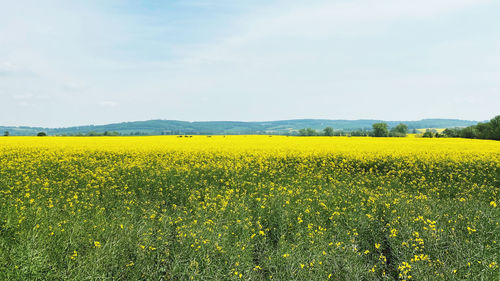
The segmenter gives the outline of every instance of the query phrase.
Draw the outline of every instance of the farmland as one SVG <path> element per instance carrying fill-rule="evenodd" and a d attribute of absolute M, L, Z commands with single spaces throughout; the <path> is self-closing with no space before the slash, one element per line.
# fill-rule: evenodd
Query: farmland
<path fill-rule="evenodd" d="M 245 136 L 197 136 L 191 137 L 161 136 L 155 137 L 0 137 L 0 280 L 494 280 L 499 276 L 500 230 L 499 224 L 500 142 L 484 140 L 403 138 Z"/>

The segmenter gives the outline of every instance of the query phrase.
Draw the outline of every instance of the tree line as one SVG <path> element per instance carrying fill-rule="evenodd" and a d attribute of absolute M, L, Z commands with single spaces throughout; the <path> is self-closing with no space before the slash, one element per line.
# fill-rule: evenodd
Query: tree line
<path fill-rule="evenodd" d="M 351 131 L 347 132 L 342 130 L 335 130 L 331 127 L 327 127 L 322 130 L 323 131 L 318 131 L 314 129 L 310 128 L 299 129 L 298 131 L 298 135 L 301 136 L 369 136 L 370 132 L 366 130 L 361 130 Z"/>
<path fill-rule="evenodd" d="M 427 138 L 441 137 L 464 138 L 500 140 L 500 114 L 487 122 L 462 128 L 448 128 L 440 133 L 435 130 L 428 129 L 420 136 Z M 310 128 L 305 128 L 298 131 L 298 136 L 361 136 L 384 137 L 405 137 L 408 133 L 408 125 L 401 123 L 389 130 L 388 124 L 381 122 L 379 123 L 373 123 L 371 131 L 361 130 L 347 132 L 335 130 L 331 127 L 327 127 L 320 131 Z M 413 133 L 417 133 L 415 129 Z"/>
<path fill-rule="evenodd" d="M 310 128 L 305 128 L 298 130 L 298 136 L 361 136 L 384 137 L 405 137 L 408 133 L 408 125 L 401 123 L 390 129 L 387 123 L 380 122 L 372 124 L 372 130 L 366 130 L 366 129 L 351 131 L 335 130 L 331 127 L 327 127 L 320 131 Z M 427 129 L 422 135 L 422 137 L 430 138 L 437 137 L 471 138 L 476 139 L 485 139 L 500 140 L 500 114 L 487 122 L 462 128 L 447 128 L 441 134 L 435 130 Z M 118 132 L 114 131 L 107 131 L 101 132 L 89 131 L 91 132 L 72 134 L 62 134 L 62 136 L 117 136 L 122 135 Z M 146 135 L 146 133 L 138 132 L 131 132 L 130 135 Z M 46 132 L 39 132 L 36 136 L 46 136 Z M 9 131 L 5 131 L 3 135 L 6 136 L 10 136 Z M 415 129 L 412 133 L 416 133 Z"/>
<path fill-rule="evenodd" d="M 310 128 L 306 128 L 298 130 L 298 135 L 301 136 L 362 136 L 385 137 L 405 137 L 408 132 L 408 128 L 406 124 L 401 123 L 394 127 L 390 131 L 387 123 L 376 123 L 372 125 L 372 131 L 364 130 L 358 130 L 346 132 L 341 130 L 336 131 L 331 127 L 327 127 L 320 131 Z"/>
<path fill-rule="evenodd" d="M 477 125 L 470 126 L 463 128 L 451 128 L 445 129 L 442 133 L 444 136 L 449 137 L 470 138 L 475 139 L 485 139 L 500 140 L 500 115 L 493 117 L 489 122 L 482 123 L 478 123 Z"/>

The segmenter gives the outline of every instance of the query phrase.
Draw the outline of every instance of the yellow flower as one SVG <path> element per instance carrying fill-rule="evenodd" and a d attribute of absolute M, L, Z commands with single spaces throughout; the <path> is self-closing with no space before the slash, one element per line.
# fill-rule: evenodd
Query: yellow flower
<path fill-rule="evenodd" d="M 96 248 L 100 248 L 101 247 L 101 243 L 98 241 L 94 241 L 94 245 Z"/>
<path fill-rule="evenodd" d="M 467 225 L 467 229 L 469 233 L 470 234 L 471 234 L 477 231 L 477 230 L 472 228 L 468 226 Z"/>

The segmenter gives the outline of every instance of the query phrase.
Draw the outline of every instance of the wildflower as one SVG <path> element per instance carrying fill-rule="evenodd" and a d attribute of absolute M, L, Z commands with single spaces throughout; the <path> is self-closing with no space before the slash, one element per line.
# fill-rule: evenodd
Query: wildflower
<path fill-rule="evenodd" d="M 467 230 L 469 233 L 470 234 L 471 234 L 477 231 L 477 230 L 472 228 L 468 226 L 467 225 Z"/>

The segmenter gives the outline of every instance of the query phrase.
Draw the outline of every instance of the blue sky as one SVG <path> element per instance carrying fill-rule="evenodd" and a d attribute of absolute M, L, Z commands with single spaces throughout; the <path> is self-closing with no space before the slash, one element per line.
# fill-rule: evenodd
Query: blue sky
<path fill-rule="evenodd" d="M 476 0 L 404 0 L 254 1 L 206 0 L 165 1 L 70 1 L 66 0 L 24 1 L 1 1 L 0 16 L 0 125 L 65 126 L 154 119 L 199 120 L 272 120 L 306 118 L 352 119 L 416 120 L 424 118 L 456 118 L 474 120 L 487 120 L 500 112 L 500 1 Z"/>

